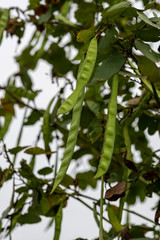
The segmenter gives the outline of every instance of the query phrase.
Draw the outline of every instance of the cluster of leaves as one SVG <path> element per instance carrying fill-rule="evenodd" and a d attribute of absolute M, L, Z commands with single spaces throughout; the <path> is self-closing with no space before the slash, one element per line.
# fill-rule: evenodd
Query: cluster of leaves
<path fill-rule="evenodd" d="M 27 24 L 35 25 L 35 30 L 27 46 L 16 59 L 19 70 L 10 77 L 5 86 L 0 86 L 3 96 L 0 107 L 0 140 L 2 141 L 4 153 L 8 167 L 0 170 L 0 186 L 5 187 L 4 182 L 13 180 L 13 191 L 10 205 L 3 213 L 1 219 L 1 234 L 10 235 L 13 229 L 19 225 L 41 222 L 41 215 L 51 218 L 50 227 L 55 219 L 55 233 L 54 240 L 59 239 L 62 211 L 71 196 L 79 201 L 81 195 L 79 191 L 84 190 L 89 186 L 96 189 L 97 181 L 93 178 L 96 172 L 101 154 L 107 117 L 104 110 L 108 107 L 110 96 L 110 88 L 113 74 L 119 73 L 119 87 L 118 94 L 121 100 L 118 105 L 118 114 L 116 124 L 116 137 L 114 151 L 111 164 L 109 170 L 105 176 L 105 182 L 110 185 L 117 182 L 117 185 L 106 192 L 106 203 L 120 199 L 120 203 L 124 201 L 130 206 L 135 204 L 138 197 L 142 202 L 148 197 L 152 197 L 153 193 L 159 196 L 160 170 L 158 150 L 154 153 L 148 143 L 146 132 L 150 135 L 160 132 L 160 115 L 159 110 L 160 104 L 159 79 L 160 73 L 157 63 L 160 59 L 160 52 L 152 50 L 150 42 L 155 43 L 160 40 L 160 18 L 156 15 L 160 8 L 160 4 L 149 0 L 143 0 L 144 10 L 138 10 L 132 6 L 131 1 L 112 0 L 80 1 L 46 0 L 42 3 L 38 0 L 30 0 L 28 7 L 24 12 L 20 8 L 0 9 L 0 42 L 5 32 L 7 37 L 16 36 L 20 45 Z M 87 157 L 90 170 L 85 172 L 76 172 L 74 179 L 67 174 L 54 194 L 50 195 L 57 166 L 58 157 L 55 158 L 54 169 L 50 164 L 37 172 L 34 171 L 34 164 L 40 154 L 44 154 L 50 163 L 53 156 L 58 156 L 57 149 L 51 149 L 51 142 L 62 142 L 61 148 L 65 147 L 68 134 L 68 125 L 71 120 L 71 113 L 59 117 L 55 114 L 66 96 L 64 94 L 69 85 L 72 90 L 73 81 L 68 77 L 72 75 L 76 79 L 79 60 L 86 54 L 90 39 L 96 35 L 98 39 L 98 54 L 95 68 L 87 88 L 81 117 L 80 128 L 77 143 L 78 148 L 73 155 L 73 161 L 76 166 L 79 159 Z M 104 239 L 115 239 L 118 235 L 122 239 L 152 239 L 145 237 L 147 232 L 152 232 L 155 239 L 159 239 L 159 233 L 155 230 L 160 214 L 160 206 L 158 203 L 155 215 L 155 222 L 151 219 L 146 219 L 155 225 L 153 227 L 139 226 L 126 222 L 126 226 L 121 225 L 120 209 L 110 205 L 107 209 L 111 228 L 109 232 L 104 232 Z M 29 72 L 35 70 L 40 59 L 46 61 L 52 68 L 51 77 L 51 84 L 57 84 L 57 88 L 64 83 L 64 87 L 59 87 L 59 91 L 50 101 L 46 109 L 35 108 L 35 99 L 41 92 L 33 90 L 34 84 Z M 13 149 L 8 149 L 5 137 L 14 118 L 16 104 L 21 109 L 26 109 L 24 116 L 18 139 Z M 20 145 L 23 127 L 34 126 L 37 122 L 41 122 L 42 126 L 38 132 L 35 146 L 29 147 Z M 124 136 L 123 129 L 124 125 L 127 129 L 128 137 L 127 142 L 140 153 L 138 161 L 131 152 Z M 22 160 L 17 170 L 17 156 L 20 151 L 31 155 L 30 161 Z M 99 225 L 96 207 L 100 205 L 98 199 L 93 209 L 96 222 Z M 44 143 L 44 149 L 37 146 L 41 138 Z M 69 53 L 76 49 L 77 55 L 73 58 Z M 147 16 L 149 10 L 153 10 L 153 17 Z M 133 94 L 136 86 L 141 94 Z M 12 15 L 12 10 L 16 10 L 16 14 Z M 74 193 L 69 195 L 69 189 Z M 7 219 L 9 220 L 9 224 L 5 225 Z M 67 35 L 67 42 L 63 43 Z"/>

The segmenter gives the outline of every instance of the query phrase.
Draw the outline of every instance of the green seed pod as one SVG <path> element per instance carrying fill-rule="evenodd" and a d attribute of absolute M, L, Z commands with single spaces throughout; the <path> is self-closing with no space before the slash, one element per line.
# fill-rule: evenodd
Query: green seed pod
<path fill-rule="evenodd" d="M 6 27 L 9 17 L 9 10 L 7 9 L 0 9 L 0 44 L 1 42 L 3 37 L 3 33 Z M 2 10 L 2 14 L 1 12 Z"/>
<path fill-rule="evenodd" d="M 97 175 L 96 173 L 95 178 L 99 178 L 100 177 L 106 173 L 110 165 L 111 160 L 113 152 L 115 139 L 116 118 L 117 110 L 117 101 L 118 83 L 118 78 L 117 74 L 113 76 L 112 87 L 111 97 L 110 102 L 108 109 L 108 120 L 107 122 L 105 134 L 103 147 L 102 154 L 98 168 Z"/>
<path fill-rule="evenodd" d="M 79 74 L 78 82 L 75 90 L 60 107 L 57 114 L 64 114 L 72 110 L 76 103 L 80 93 L 84 87 L 85 87 L 89 80 L 91 76 L 94 69 L 95 64 L 97 55 L 97 40 L 95 36 L 91 41 L 88 50 L 88 54 L 87 52 L 86 58 L 84 62 L 81 70 Z"/>
<path fill-rule="evenodd" d="M 61 165 L 58 173 L 55 180 L 53 188 L 51 192 L 52 194 L 56 188 L 60 183 L 65 175 L 70 163 L 74 152 L 74 148 L 76 144 L 79 128 L 80 121 L 82 108 L 84 97 L 84 91 L 85 89 L 83 88 L 80 93 L 76 104 L 73 110 L 71 126 L 70 129 L 67 142 L 65 151 Z M 79 78 L 84 62 L 84 58 L 83 58 L 80 64 L 78 74 L 78 80 L 79 82 Z"/>

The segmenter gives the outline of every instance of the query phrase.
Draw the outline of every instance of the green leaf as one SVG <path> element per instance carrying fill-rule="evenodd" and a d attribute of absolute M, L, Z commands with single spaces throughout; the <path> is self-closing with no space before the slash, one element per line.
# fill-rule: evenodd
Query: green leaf
<path fill-rule="evenodd" d="M 153 27 L 158 28 L 156 29 L 160 29 L 160 26 L 159 25 L 152 22 L 144 13 L 137 11 L 137 13 L 141 20 L 142 20 L 146 23 L 152 26 Z"/>
<path fill-rule="evenodd" d="M 52 15 L 53 14 L 49 11 L 45 12 L 47 13 L 41 15 L 37 22 L 39 23 L 37 24 L 42 24 L 48 21 Z"/>
<path fill-rule="evenodd" d="M 29 74 L 28 75 L 28 71 L 26 67 L 24 66 L 20 66 L 20 73 L 21 81 L 22 83 L 25 88 L 31 90 L 32 86 L 32 81 Z"/>
<path fill-rule="evenodd" d="M 8 150 L 9 152 L 10 153 L 14 155 L 15 155 L 21 151 L 26 148 L 28 148 L 28 146 L 18 146 L 14 148 L 12 148 Z"/>
<path fill-rule="evenodd" d="M 41 221 L 41 219 L 36 210 L 32 207 L 30 207 L 28 213 L 24 214 L 21 215 L 18 219 L 18 221 L 21 225 L 26 224 L 32 224 L 37 223 Z"/>
<path fill-rule="evenodd" d="M 5 121 L 2 127 L 0 124 L 0 140 L 2 140 L 7 132 L 9 127 L 12 120 L 13 115 L 8 113 L 8 115 L 7 113 L 5 117 Z"/>
<path fill-rule="evenodd" d="M 89 28 L 94 25 L 95 17 L 95 13 L 97 9 L 96 5 L 91 2 L 78 1 L 78 6 L 80 7 L 76 10 L 75 15 L 75 17 L 78 23 L 79 22 L 82 26 L 83 24 L 84 29 L 85 29 Z"/>
<path fill-rule="evenodd" d="M 50 109 L 55 98 L 55 96 L 54 96 L 49 103 L 47 108 L 44 113 L 43 118 L 43 124 L 42 128 L 43 138 L 45 146 L 45 150 L 48 151 L 50 151 L 50 147 L 49 144 L 52 140 L 51 132 L 50 121 Z"/>
<path fill-rule="evenodd" d="M 117 4 L 116 4 L 112 6 L 109 8 L 103 10 L 102 15 L 103 18 L 112 18 L 118 16 L 127 8 L 132 4 L 129 2 L 122 2 Z"/>
<path fill-rule="evenodd" d="M 145 237 L 144 237 L 147 232 L 152 232 L 153 230 L 153 228 L 152 227 L 148 227 L 145 225 L 137 226 L 139 225 L 133 225 L 131 229 L 130 228 L 130 233 L 131 239 L 145 239 Z"/>
<path fill-rule="evenodd" d="M 34 9 L 38 7 L 41 0 L 29 0 L 29 5 L 30 3 L 29 8 L 30 9 Z"/>
<path fill-rule="evenodd" d="M 118 230 L 118 232 L 123 230 L 127 227 L 121 225 L 119 222 L 118 218 L 115 213 L 112 206 L 111 205 L 107 205 L 109 206 L 107 207 L 109 220 L 112 225 L 116 230 L 117 232 Z"/>
<path fill-rule="evenodd" d="M 89 134 L 90 141 L 93 143 L 99 139 L 103 134 L 103 128 L 101 127 L 95 127 Z"/>
<path fill-rule="evenodd" d="M 67 174 L 66 173 L 61 182 L 61 186 L 62 185 L 66 187 L 69 187 L 70 185 L 74 185 L 74 179 L 70 176 Z"/>
<path fill-rule="evenodd" d="M 30 100 L 34 100 L 34 99 L 37 95 L 39 91 L 33 92 L 35 91 L 28 90 L 24 88 L 20 87 L 16 87 L 15 85 L 9 85 L 8 87 L 7 85 L 7 90 L 14 95 L 21 97 L 22 97 L 26 98 Z"/>
<path fill-rule="evenodd" d="M 98 62 L 99 62 L 104 59 L 106 59 L 106 56 L 110 55 L 113 51 L 112 46 L 118 39 L 118 33 L 116 29 L 112 27 L 110 28 L 108 28 L 105 33 L 105 36 L 101 37 L 99 41 L 98 50 Z"/>
<path fill-rule="evenodd" d="M 127 200 L 126 200 L 129 205 L 131 205 L 135 204 L 137 196 L 138 197 L 139 197 L 142 203 L 145 199 L 145 192 L 146 184 L 139 180 L 137 181 L 131 185 L 129 192 L 127 196 Z"/>
<path fill-rule="evenodd" d="M 62 16 L 66 17 L 69 12 L 71 3 L 69 2 L 71 1 L 66 0 L 62 6 L 60 10 L 60 11 L 62 15 Z"/>
<path fill-rule="evenodd" d="M 56 17 L 54 18 L 60 21 L 66 25 L 70 26 L 68 27 L 79 28 L 79 26 L 75 24 L 70 21 L 65 17 L 61 15 L 57 15 L 53 16 Z"/>
<path fill-rule="evenodd" d="M 38 111 L 33 110 L 30 115 L 29 115 L 24 123 L 24 125 L 31 125 L 35 124 L 39 119 L 40 121 L 40 119 L 42 116 L 42 114 Z"/>
<path fill-rule="evenodd" d="M 37 36 L 37 41 L 40 45 L 41 44 L 38 50 L 35 53 L 35 46 L 30 45 L 24 49 L 22 53 L 17 58 L 16 56 L 16 60 L 19 64 L 22 69 L 23 66 L 22 73 L 24 69 L 25 70 L 27 71 L 29 69 L 33 70 L 35 69 L 40 58 L 44 55 L 45 51 L 45 47 L 48 40 L 46 36 L 45 35 L 41 35 L 41 38 L 43 40 L 40 44 L 40 35 L 38 38 Z M 32 52 L 32 51 L 34 51 L 34 56 Z"/>
<path fill-rule="evenodd" d="M 78 173 L 76 176 L 76 178 L 78 181 L 78 185 L 80 189 L 84 190 L 88 187 L 86 186 L 91 186 L 92 188 L 96 188 L 97 181 L 94 179 L 95 172 L 91 171 L 87 171 L 87 172 Z"/>
<path fill-rule="evenodd" d="M 160 54 L 156 53 L 155 51 L 151 49 L 150 45 L 143 42 L 139 39 L 138 38 L 135 42 L 135 47 L 136 45 L 137 50 L 141 51 L 144 55 L 144 56 L 148 58 L 152 61 L 155 62 L 159 62 L 160 60 Z"/>
<path fill-rule="evenodd" d="M 155 1 L 151 3 L 149 3 L 146 5 L 145 6 L 145 11 L 149 9 L 155 9 L 159 11 L 160 11 L 160 5 L 157 1 L 157 4 Z"/>
<path fill-rule="evenodd" d="M 137 30 L 137 37 L 144 41 L 149 42 L 156 42 L 160 40 L 160 30 L 157 29 L 149 25 L 143 29 L 143 32 L 141 28 L 138 32 Z"/>
<path fill-rule="evenodd" d="M 2 212 L 1 218 L 6 218 L 11 209 L 10 207 L 6 207 L 8 208 L 6 209 Z"/>
<path fill-rule="evenodd" d="M 86 103 L 88 107 L 94 114 L 98 116 L 100 114 L 99 109 L 100 109 L 100 105 L 98 104 L 99 103 L 91 100 L 87 100 Z"/>
<path fill-rule="evenodd" d="M 40 201 L 40 207 L 43 215 L 46 215 L 50 209 L 48 198 L 44 195 L 43 195 Z"/>
<path fill-rule="evenodd" d="M 44 167 L 46 168 L 43 168 L 39 170 L 38 169 L 38 174 L 43 175 L 47 175 L 53 172 L 53 169 L 49 167 Z"/>
<path fill-rule="evenodd" d="M 56 43 L 52 43 L 48 49 L 49 50 L 44 51 L 43 54 L 42 58 L 48 63 L 50 63 L 53 67 L 52 71 L 55 73 L 62 75 L 66 74 L 66 73 L 72 69 L 73 65 L 66 57 L 66 55 L 64 49 L 65 48 L 59 47 L 60 46 Z M 60 63 L 64 62 L 63 63 L 63 64 Z"/>
<path fill-rule="evenodd" d="M 160 70 L 155 63 L 148 58 L 144 56 L 136 56 L 136 57 L 138 61 L 138 67 L 140 72 L 143 76 L 147 76 L 151 82 L 159 82 L 160 76 Z"/>
<path fill-rule="evenodd" d="M 93 37 L 94 37 L 95 33 L 95 29 L 96 31 L 95 27 L 91 27 L 91 28 L 83 30 L 80 31 L 77 35 L 77 41 L 80 42 L 84 42 L 84 43 L 88 41 Z"/>
<path fill-rule="evenodd" d="M 34 148 L 29 148 L 23 152 L 27 153 L 26 154 L 34 155 L 38 155 L 42 154 L 51 155 L 52 153 L 56 153 L 52 151 L 51 153 L 51 151 L 47 151 L 39 147 L 32 147 Z"/>
<path fill-rule="evenodd" d="M 28 192 L 29 188 L 27 187 L 19 187 L 21 188 L 17 188 L 15 191 L 20 194 L 23 193 L 24 193 Z M 24 204 L 24 203 L 23 202 L 23 204 Z"/>
<path fill-rule="evenodd" d="M 114 74 L 118 73 L 124 64 L 125 62 L 125 56 L 121 54 L 115 54 L 109 57 L 105 60 L 102 63 L 96 70 L 95 75 L 94 77 L 98 80 L 107 80 L 113 76 Z"/>

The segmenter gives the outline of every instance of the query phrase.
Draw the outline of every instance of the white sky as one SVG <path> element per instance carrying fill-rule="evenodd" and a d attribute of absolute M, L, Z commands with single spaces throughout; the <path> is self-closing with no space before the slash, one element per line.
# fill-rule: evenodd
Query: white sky
<path fill-rule="evenodd" d="M 79 237 L 85 238 L 92 239 L 98 236 L 98 229 L 93 217 L 93 213 L 85 207 L 84 207 L 79 203 L 74 200 L 68 200 L 68 206 L 64 210 L 64 215 L 62 227 L 61 240 L 71 240 L 75 239 Z M 16 49 L 17 43 L 16 45 L 17 38 L 12 38 L 4 39 L 2 44 L 0 47 L 0 62 L 2 67 L 1 70 L 1 77 L 0 82 L 4 84 L 8 76 L 17 70 L 16 64 L 13 58 L 16 54 L 16 51 L 20 51 L 24 47 L 28 40 L 31 34 L 32 30 L 31 28 L 28 28 L 23 41 L 20 47 Z M 51 85 L 49 76 L 45 74 L 49 74 L 50 69 L 51 68 L 41 61 L 39 65 L 38 70 L 31 75 L 34 77 L 35 84 L 35 88 L 39 89 L 43 89 L 43 93 L 41 95 L 38 99 L 38 104 L 43 108 L 45 108 L 52 97 L 56 90 L 54 85 Z M 26 225 L 22 227 L 17 228 L 13 233 L 13 240 L 26 240 L 31 239 L 38 240 L 42 240 L 46 239 L 49 240 L 53 239 L 54 227 L 52 227 L 48 232 L 44 231 L 46 224 L 49 221 L 44 218 L 43 222 L 38 224 L 30 225 Z M 138 202 L 138 204 L 132 209 L 148 217 L 154 218 L 154 212 L 150 208 L 154 206 L 154 202 L 156 202 L 156 199 L 148 199 L 145 205 Z M 11 188 L 11 184 L 6 183 L 5 188 L 0 189 L 0 200 L 1 198 L 0 212 L 2 212 L 8 205 L 10 198 Z M 6 140 L 9 147 L 14 147 L 15 136 L 17 136 L 17 129 L 22 118 L 22 113 L 19 113 L 19 117 L 18 121 L 14 121 L 14 123 Z M 27 0 L 0 0 L 0 7 L 18 6 L 24 10 L 28 2 Z M 30 144 L 30 136 L 35 136 L 38 125 L 34 130 L 31 128 L 26 129 L 24 135 L 27 136 L 22 142 L 22 145 Z M 158 135 L 152 139 L 151 143 L 155 149 L 159 148 L 159 143 L 160 143 Z M 88 195 L 92 194 L 91 195 L 96 198 L 99 198 L 99 188 L 95 191 L 89 189 L 87 192 Z M 132 218 L 137 224 L 144 223 L 144 221 L 132 215 L 131 219 Z M 39 162 L 39 169 L 45 164 L 43 158 Z M 29 133 L 26 135 L 25 133 Z"/>

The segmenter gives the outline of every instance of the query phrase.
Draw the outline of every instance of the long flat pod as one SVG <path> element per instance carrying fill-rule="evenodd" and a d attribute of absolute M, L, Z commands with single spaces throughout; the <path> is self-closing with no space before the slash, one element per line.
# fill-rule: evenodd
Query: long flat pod
<path fill-rule="evenodd" d="M 65 175 L 71 161 L 74 151 L 77 139 L 79 127 L 81 114 L 84 97 L 84 92 L 85 88 L 83 88 L 80 93 L 76 104 L 73 110 L 71 125 L 69 133 L 67 142 L 66 147 L 61 165 L 55 180 L 53 188 L 51 192 L 52 194 L 56 188 L 60 183 Z M 79 78 L 84 62 L 84 58 L 83 58 L 80 64 L 77 78 L 79 82 Z"/>
<path fill-rule="evenodd" d="M 60 168 L 55 180 L 53 188 L 51 192 L 52 194 L 56 188 L 60 183 L 65 175 L 68 168 L 74 152 L 74 148 L 76 144 L 79 127 L 80 121 L 81 113 L 84 97 L 84 90 L 83 88 L 79 95 L 77 102 L 73 110 L 72 120 L 70 129 L 68 138 L 64 155 Z"/>
<path fill-rule="evenodd" d="M 3 37 L 3 33 L 6 27 L 9 17 L 9 10 L 7 9 L 0 9 L 0 44 L 1 42 Z"/>
<path fill-rule="evenodd" d="M 95 176 L 95 178 L 99 178 L 100 177 L 107 172 L 108 168 L 109 168 L 113 152 L 115 139 L 115 131 L 116 123 L 117 105 L 117 101 L 118 83 L 118 78 L 117 74 L 113 76 L 112 85 L 112 89 L 110 103 L 108 109 L 108 119 L 104 138 L 104 142 L 103 147 L 102 154 L 98 168 L 98 170 Z"/>
<path fill-rule="evenodd" d="M 76 103 L 78 98 L 81 91 L 85 86 L 88 82 L 91 76 L 95 65 L 97 54 L 97 40 L 95 36 L 91 41 L 89 46 L 85 61 L 84 62 L 79 78 L 78 83 L 75 90 L 60 107 L 57 114 L 64 114 L 70 111 L 74 107 Z"/>

